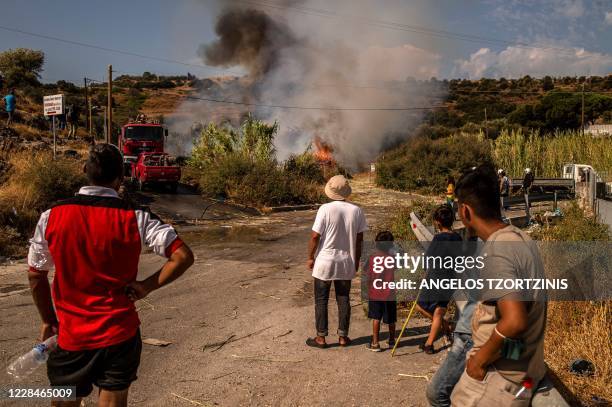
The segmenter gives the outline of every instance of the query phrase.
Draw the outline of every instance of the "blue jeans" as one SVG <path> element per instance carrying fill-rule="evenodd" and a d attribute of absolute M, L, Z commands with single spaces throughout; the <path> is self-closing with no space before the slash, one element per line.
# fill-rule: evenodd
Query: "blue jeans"
<path fill-rule="evenodd" d="M 426 395 L 430 405 L 434 407 L 451 406 L 450 400 L 453 389 L 463 373 L 465 369 L 466 357 L 467 352 L 472 348 L 473 342 L 470 334 L 460 333 L 454 333 L 454 342 L 446 358 L 442 363 L 432 378 L 427 388 Z"/>

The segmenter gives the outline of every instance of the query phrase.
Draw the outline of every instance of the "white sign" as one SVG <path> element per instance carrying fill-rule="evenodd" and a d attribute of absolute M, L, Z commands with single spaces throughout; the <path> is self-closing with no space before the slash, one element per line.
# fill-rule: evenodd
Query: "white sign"
<path fill-rule="evenodd" d="M 65 95 L 61 94 L 56 95 L 44 96 L 43 100 L 44 114 L 46 116 L 51 116 L 60 115 L 64 113 L 64 96 Z"/>

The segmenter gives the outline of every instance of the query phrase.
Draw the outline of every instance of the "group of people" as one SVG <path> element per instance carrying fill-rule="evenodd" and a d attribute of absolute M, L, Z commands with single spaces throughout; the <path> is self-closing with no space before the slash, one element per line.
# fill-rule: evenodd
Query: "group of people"
<path fill-rule="evenodd" d="M 67 105 L 64 113 L 57 116 L 59 130 L 67 130 L 66 136 L 73 139 L 76 138 L 79 122 L 81 112 L 78 103 Z M 5 124 L 6 127 L 11 127 L 14 121 L 17 104 L 16 90 L 12 87 L 3 98 L 4 104 L 4 109 L 7 116 Z"/>
<path fill-rule="evenodd" d="M 77 399 L 65 405 L 77 405 L 98 386 L 100 406 L 126 406 L 131 383 L 136 380 L 142 346 L 135 301 L 180 277 L 194 262 L 193 254 L 174 229 L 147 210 L 134 205 L 118 196 L 123 177 L 123 158 L 116 146 L 98 143 L 92 147 L 84 168 L 90 185 L 82 187 L 76 196 L 60 202 L 42 214 L 30 242 L 28 275 L 34 301 L 42 320 L 40 341 L 58 333 L 58 349 L 51 353 L 47 365 L 47 375 L 52 386 L 75 386 Z M 470 297 L 456 303 L 459 316 L 452 330 L 453 344 L 444 361 L 428 385 L 427 398 L 433 406 L 454 406 L 529 405 L 534 390 L 546 372 L 543 357 L 546 302 L 522 302 L 515 291 L 485 291 L 477 300 Z M 349 183 L 343 176 L 334 176 L 328 182 L 324 191 L 331 201 L 319 208 L 310 236 L 308 264 L 314 280 L 315 316 L 316 335 L 305 342 L 310 346 L 322 349 L 328 347 L 328 301 L 333 284 L 338 307 L 339 346 L 351 346 L 349 334 L 351 313 L 350 298 L 351 284 L 358 271 L 367 224 L 363 209 L 347 200 L 352 192 Z M 506 225 L 501 219 L 498 182 L 494 171 L 483 167 L 464 174 L 454 188 L 459 216 L 469 235 L 481 239 L 486 245 L 501 241 L 514 243 L 489 247 L 489 260 L 495 265 L 494 270 L 485 269 L 483 278 L 531 278 L 541 273 L 542 263 L 528 236 L 516 227 Z M 372 337 L 367 347 L 370 351 L 381 351 L 379 336 L 381 322 L 389 325 L 388 347 L 394 347 L 397 310 L 393 291 L 384 289 L 370 292 L 368 316 L 372 319 Z M 434 353 L 433 344 L 439 332 L 452 333 L 444 317 L 447 301 L 424 299 L 417 304 L 432 320 L 432 330 L 422 348 L 426 353 Z M 453 211 L 446 205 L 438 208 L 433 216 L 438 231 L 434 243 L 460 241 L 460 237 L 452 231 Z M 143 280 L 136 279 L 142 245 L 168 260 L 156 273 Z M 385 231 L 376 235 L 374 256 L 391 256 L 396 249 L 392 233 Z M 381 278 L 393 282 L 393 268 L 386 265 Z M 49 285 L 47 273 L 55 268 L 53 284 Z"/>
<path fill-rule="evenodd" d="M 528 224 L 531 223 L 531 215 L 530 211 L 531 203 L 529 198 L 535 177 L 531 169 L 532 168 L 525 168 L 524 175 L 521 186 L 521 190 L 524 198 L 525 212 L 526 219 Z M 509 178 L 507 175 L 505 170 L 500 168 L 497 173 L 499 186 L 500 198 L 500 204 L 503 210 L 508 210 L 509 205 L 507 200 L 511 193 L 511 183 Z"/>
<path fill-rule="evenodd" d="M 452 345 L 445 359 L 430 381 L 427 390 L 427 398 L 432 406 L 528 406 L 546 371 L 543 353 L 546 307 L 546 301 L 525 301 L 520 292 L 511 289 L 499 290 L 484 290 L 476 298 L 467 293 L 455 302 L 458 315 L 453 328 L 444 318 L 451 295 L 427 297 L 419 295 L 416 308 L 432 320 L 431 331 L 420 349 L 429 354 L 435 353 L 434 342 L 441 333 L 449 335 Z M 350 346 L 349 330 L 351 309 L 349 299 L 351 284 L 360 266 L 364 232 L 368 229 L 363 210 L 347 200 L 351 192 L 349 182 L 341 175 L 330 178 L 324 191 L 332 202 L 320 206 L 310 236 L 308 265 L 314 280 L 316 336 L 306 339 L 306 345 L 317 348 L 328 348 L 328 303 L 331 285 L 334 285 L 338 309 L 338 341 L 340 346 Z M 501 192 L 499 179 L 493 168 L 483 166 L 467 171 L 446 193 L 452 195 L 453 203 L 470 240 L 480 239 L 484 244 L 479 250 L 488 251 L 487 267 L 479 271 L 481 279 L 494 278 L 502 279 L 537 278 L 543 274 L 543 265 L 538 252 L 528 235 L 516 227 L 505 223 L 502 218 L 500 202 Z M 395 346 L 396 303 L 393 293 L 387 290 L 374 290 L 368 283 L 368 317 L 373 320 L 372 338 L 365 348 L 378 352 L 382 350 L 379 339 L 381 321 L 389 326 L 389 348 Z M 452 228 L 456 210 L 448 203 L 436 208 L 433 218 L 437 232 L 427 254 L 434 255 L 463 239 Z M 374 256 L 393 256 L 395 249 L 391 232 L 383 231 L 376 235 Z M 372 279 L 371 257 L 364 262 L 362 278 Z M 385 281 L 393 281 L 393 268 L 385 267 L 378 275 Z M 438 278 L 432 270 L 425 278 Z"/>
<path fill-rule="evenodd" d="M 78 127 L 79 127 L 80 109 L 78 104 L 74 103 L 66 106 L 64 113 L 56 116 L 56 118 L 58 121 L 58 127 L 60 131 L 66 130 L 66 137 L 70 139 L 76 138 Z"/>

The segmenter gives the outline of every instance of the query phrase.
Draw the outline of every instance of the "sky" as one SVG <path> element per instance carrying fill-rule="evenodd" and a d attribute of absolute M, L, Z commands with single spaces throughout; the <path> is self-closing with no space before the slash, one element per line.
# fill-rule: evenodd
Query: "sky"
<path fill-rule="evenodd" d="M 318 0 L 122 0 L 93 1 L 71 0 L 3 0 L 0 22 L 0 51 L 18 47 L 41 49 L 46 53 L 46 63 L 42 77 L 45 82 L 54 82 L 61 79 L 82 83 L 83 77 L 104 80 L 108 64 L 112 64 L 117 73 L 139 74 L 146 71 L 162 74 L 193 74 L 203 77 L 242 71 L 236 66 L 227 71 L 221 67 L 207 67 L 197 55 L 198 46 L 215 41 L 214 21 L 222 9 L 231 5 L 255 7 L 285 19 L 296 31 L 321 47 L 331 44 L 344 44 L 361 49 L 362 80 L 366 81 L 372 78 L 401 80 L 408 76 L 424 79 L 434 76 L 441 78 L 513 77 L 555 75 L 604 75 L 612 72 L 612 0 L 349 0 L 324 1 Z M 2 27 L 181 62 L 185 65 L 110 52 L 4 30 Z"/>

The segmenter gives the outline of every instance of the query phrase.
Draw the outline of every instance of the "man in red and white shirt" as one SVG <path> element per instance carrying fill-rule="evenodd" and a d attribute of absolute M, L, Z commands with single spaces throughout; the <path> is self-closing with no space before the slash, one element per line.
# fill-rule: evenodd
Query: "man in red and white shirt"
<path fill-rule="evenodd" d="M 134 304 L 135 300 L 143 298 L 152 291 L 176 279 L 193 264 L 193 254 L 186 244 L 180 239 L 172 226 L 165 224 L 148 211 L 134 206 L 120 198 L 117 192 L 123 180 L 123 161 L 119 150 L 111 144 L 98 144 L 91 149 L 85 169 L 90 186 L 83 187 L 75 197 L 59 202 L 41 215 L 32 239 L 28 257 L 30 286 L 34 300 L 42 319 L 41 341 L 58 333 L 58 349 L 50 354 L 47 366 L 49 380 L 52 386 L 75 386 L 78 399 L 90 394 L 95 384 L 100 390 L 99 406 L 126 406 L 129 386 L 136 378 L 142 346 L 139 329 L 140 322 Z M 155 253 L 169 259 L 160 270 L 143 281 L 136 281 L 139 258 L 143 245 L 151 248 Z M 55 268 L 52 288 L 48 285 L 47 272 Z"/>

